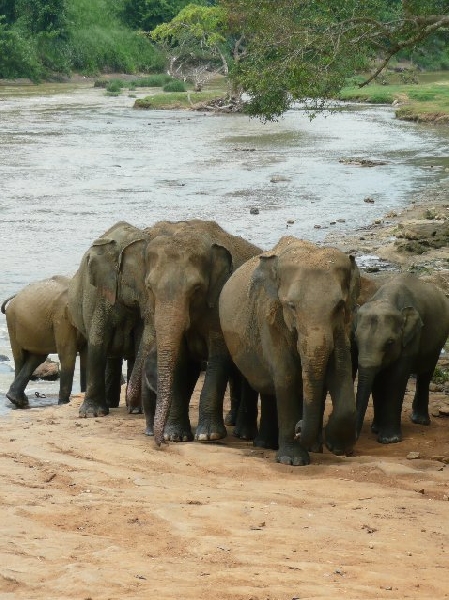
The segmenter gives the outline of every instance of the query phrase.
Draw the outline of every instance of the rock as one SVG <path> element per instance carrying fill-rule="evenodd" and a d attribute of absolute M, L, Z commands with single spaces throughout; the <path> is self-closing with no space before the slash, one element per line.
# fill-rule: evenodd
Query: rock
<path fill-rule="evenodd" d="M 31 377 L 31 380 L 42 379 L 49 381 L 54 381 L 60 378 L 60 374 L 59 363 L 48 359 L 36 368 Z"/>
<path fill-rule="evenodd" d="M 409 460 L 414 460 L 420 458 L 420 453 L 418 452 L 412 452 L 414 451 L 410 452 L 409 453 L 406 458 Z"/>
<path fill-rule="evenodd" d="M 251 207 L 253 208 L 250 208 L 250 214 L 254 214 L 255 215 L 259 214 L 259 209 L 255 207 Z"/>
<path fill-rule="evenodd" d="M 439 416 L 449 417 L 449 406 L 442 406 L 444 407 L 440 407 L 438 411 Z"/>
<path fill-rule="evenodd" d="M 0 365 L 0 373 L 2 373 L 4 374 L 12 372 L 14 369 L 8 364 L 3 363 L 5 362 L 1 362 Z"/>
<path fill-rule="evenodd" d="M 287 222 L 287 224 L 293 224 L 296 222 L 292 219 L 288 219 Z"/>
<path fill-rule="evenodd" d="M 287 177 L 279 175 L 275 175 L 270 178 L 270 182 L 274 183 L 285 182 L 290 180 Z"/>
<path fill-rule="evenodd" d="M 3 362 L 11 360 L 5 355 L 0 354 L 0 362 Z"/>
<path fill-rule="evenodd" d="M 367 203 L 373 203 L 375 202 L 373 198 L 369 197 L 365 197 L 367 198 L 364 198 L 364 202 Z"/>

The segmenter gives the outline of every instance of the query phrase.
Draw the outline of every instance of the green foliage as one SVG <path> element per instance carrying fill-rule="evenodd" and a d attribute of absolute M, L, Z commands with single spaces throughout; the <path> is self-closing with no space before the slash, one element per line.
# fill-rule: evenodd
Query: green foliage
<path fill-rule="evenodd" d="M 43 68 L 37 58 L 36 48 L 32 41 L 23 37 L 16 31 L 12 29 L 4 23 L 2 17 L 0 17 L 0 78 L 10 78 L 27 77 L 34 81 L 39 81 L 43 76 Z"/>
<path fill-rule="evenodd" d="M 332 0 L 269 0 L 221 0 L 219 4 L 227 10 L 229 27 L 234 39 L 244 34 L 245 47 L 231 72 L 235 87 L 243 89 L 251 96 L 246 108 L 249 113 L 269 120 L 276 119 L 297 100 L 314 112 L 328 107 L 328 102 L 336 96 L 348 78 L 369 70 L 375 59 L 380 60 L 380 67 L 402 49 L 416 47 L 435 31 L 449 27 L 449 16 L 446 2 L 435 0 L 410 0 L 403 2 L 396 0 L 346 0 L 339 2 Z"/>
<path fill-rule="evenodd" d="M 130 83 L 135 87 L 162 87 L 172 79 L 169 75 L 161 73 L 160 74 L 156 74 L 134 80 Z"/>
<path fill-rule="evenodd" d="M 190 3 L 190 0 L 124 0 L 122 9 L 120 13 L 123 20 L 128 26 L 134 29 L 150 32 L 157 26 L 170 21 L 184 8 Z M 202 0 L 197 0 L 196 4 L 200 5 L 215 4 L 215 2 L 209 2 Z"/>
<path fill-rule="evenodd" d="M 118 95 L 122 92 L 120 91 L 125 87 L 125 83 L 123 80 L 117 79 L 112 79 L 107 82 L 106 89 L 109 95 Z"/>
<path fill-rule="evenodd" d="M 74 70 L 90 76 L 102 71 L 133 72 L 161 72 L 165 66 L 165 58 L 146 37 L 125 27 L 118 17 L 118 9 L 122 4 L 122 0 L 36 0 L 0 0 L 0 16 L 4 10 L 5 15 L 0 32 L 0 77 L 29 77 L 35 80 L 59 73 L 67 75 Z"/>
<path fill-rule="evenodd" d="M 437 366 L 434 371 L 433 375 L 432 380 L 435 384 L 443 385 L 449 381 L 449 371 Z"/>
<path fill-rule="evenodd" d="M 186 87 L 184 82 L 183 81 L 174 79 L 163 86 L 163 91 L 166 92 L 186 92 Z"/>
<path fill-rule="evenodd" d="M 134 104 L 135 109 L 157 109 L 161 110 L 168 109 L 188 109 L 197 104 L 217 100 L 222 97 L 222 94 L 212 91 L 207 92 L 172 93 L 167 93 L 151 96 L 141 99 L 137 99 Z"/>

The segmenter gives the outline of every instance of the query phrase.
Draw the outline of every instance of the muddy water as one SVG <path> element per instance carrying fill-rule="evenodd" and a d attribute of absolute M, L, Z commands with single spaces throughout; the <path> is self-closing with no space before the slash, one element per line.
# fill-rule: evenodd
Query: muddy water
<path fill-rule="evenodd" d="M 449 131 L 396 121 L 391 107 L 342 106 L 335 114 L 310 121 L 300 110 L 292 110 L 278 123 L 264 124 L 246 117 L 174 111 L 149 112 L 133 110 L 134 96 L 111 97 L 87 84 L 13 88 L 0 85 L 0 241 L 1 247 L 0 302 L 32 281 L 56 274 L 73 274 L 90 242 L 117 221 L 124 219 L 138 226 L 147 226 L 159 219 L 213 218 L 232 233 L 244 236 L 266 249 L 287 233 L 320 242 L 333 229 L 350 230 L 368 223 L 410 200 L 414 193 L 448 175 L 449 159 L 447 151 Z M 11 408 L 4 395 L 12 380 L 11 362 L 0 363 L 0 413 Z M 47 398 L 34 400 L 35 405 L 54 401 L 59 383 L 30 383 L 28 393 L 46 394 Z M 4 315 L 0 315 L 0 354 L 11 356 Z M 355 157 L 385 162 L 381 167 L 358 167 L 339 160 Z M 141 90 L 135 95 L 144 96 L 149 91 Z M 258 208 L 259 214 L 250 214 L 251 208 Z M 363 202 L 369 196 L 373 203 Z"/>

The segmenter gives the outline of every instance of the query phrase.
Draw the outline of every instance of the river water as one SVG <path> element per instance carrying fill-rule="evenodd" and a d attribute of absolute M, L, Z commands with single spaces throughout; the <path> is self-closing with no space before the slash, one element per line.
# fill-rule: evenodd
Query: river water
<path fill-rule="evenodd" d="M 87 85 L 0 87 L 0 242 L 1 246 L 0 303 L 29 283 L 56 274 L 72 275 L 91 242 L 118 220 L 126 220 L 141 228 L 161 219 L 175 220 L 193 218 L 213 219 L 233 234 L 239 234 L 268 250 L 286 233 L 320 242 L 337 227 L 340 231 L 354 230 L 409 202 L 413 195 L 449 176 L 448 128 L 436 128 L 398 121 L 390 107 L 348 105 L 339 107 L 336 113 L 311 120 L 299 109 L 290 111 L 277 123 L 265 123 L 239 115 L 216 115 L 199 112 L 171 111 L 140 111 L 133 109 L 134 99 L 125 93 L 117 97 L 107 96 L 104 90 Z M 33 399 L 33 406 L 55 402 L 59 383 L 31 382 L 27 389 L 28 395 L 45 394 L 47 399 Z M 13 379 L 12 362 L 0 362 L 0 415 L 9 412 L 11 405 L 4 395 Z M 0 353 L 12 358 L 5 318 L 0 314 Z M 339 159 L 363 158 L 387 163 L 376 167 L 359 167 Z M 141 89 L 135 96 L 143 97 L 149 92 Z M 250 214 L 251 208 L 259 208 L 259 214 Z M 77 377 L 73 391 L 80 390 Z M 369 196 L 374 202 L 363 202 Z"/>

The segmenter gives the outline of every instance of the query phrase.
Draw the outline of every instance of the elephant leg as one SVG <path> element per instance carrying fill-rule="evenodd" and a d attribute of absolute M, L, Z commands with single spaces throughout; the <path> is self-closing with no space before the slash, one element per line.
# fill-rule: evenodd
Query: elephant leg
<path fill-rule="evenodd" d="M 226 426 L 231 426 L 236 425 L 240 402 L 242 381 L 241 380 L 241 375 L 237 368 L 233 364 L 231 370 L 228 382 L 229 386 L 230 398 L 231 407 L 229 411 L 226 415 L 224 421 Z"/>
<path fill-rule="evenodd" d="M 105 377 L 105 386 L 106 400 L 109 408 L 117 408 L 120 403 L 121 388 L 123 379 L 122 372 L 123 359 L 115 357 L 108 357 L 106 366 Z"/>
<path fill-rule="evenodd" d="M 384 372 L 377 376 L 373 385 L 372 393 L 373 397 L 375 430 L 371 429 L 377 433 L 377 441 L 381 443 L 396 443 L 402 440 L 401 422 L 402 404 L 408 379 L 408 376 L 403 373 L 396 371 L 389 373 Z"/>
<path fill-rule="evenodd" d="M 259 429 L 258 435 L 254 440 L 254 446 L 278 450 L 278 419 L 276 401 L 276 397 L 273 395 L 261 394 L 261 405 Z"/>
<path fill-rule="evenodd" d="M 40 355 L 28 353 L 28 355 L 20 371 L 14 380 L 5 396 L 18 408 L 28 408 L 29 404 L 28 398 L 25 393 L 25 389 L 34 371 L 41 363 L 45 362 L 47 355 Z"/>
<path fill-rule="evenodd" d="M 235 427 L 233 433 L 237 437 L 248 440 L 254 440 L 258 434 L 257 420 L 258 412 L 258 393 L 254 390 L 253 390 L 244 377 L 240 374 L 240 394 L 238 410 Z"/>
<path fill-rule="evenodd" d="M 109 408 L 106 399 L 105 378 L 107 358 L 107 354 L 106 350 L 108 344 L 100 346 L 89 344 L 87 354 L 87 386 L 84 400 L 79 410 L 79 417 L 89 417 L 106 416 L 109 412 Z"/>
<path fill-rule="evenodd" d="M 79 351 L 80 363 L 80 390 L 82 394 L 86 391 L 87 379 L 87 370 L 86 366 L 87 360 L 87 346 L 86 346 Z"/>
<path fill-rule="evenodd" d="M 232 363 L 226 348 L 220 348 L 220 351 L 214 353 L 210 356 L 208 361 L 203 385 L 200 396 L 199 415 L 198 425 L 196 430 L 195 439 L 201 441 L 212 441 L 222 439 L 227 436 L 227 431 L 224 423 L 223 414 L 223 400 Z"/>
<path fill-rule="evenodd" d="M 176 442 L 185 442 L 193 440 L 193 436 L 190 423 L 189 414 L 189 402 L 200 374 L 201 366 L 199 362 L 191 359 L 188 355 L 187 349 L 184 347 L 182 351 L 182 356 L 175 369 L 173 391 L 173 398 L 168 418 L 164 431 L 164 440 Z"/>
<path fill-rule="evenodd" d="M 59 396 L 57 404 L 67 404 L 70 400 L 70 395 L 72 391 L 74 374 L 76 359 L 76 349 L 68 356 L 59 354 L 61 363 Z"/>
<path fill-rule="evenodd" d="M 438 361 L 439 354 L 433 362 L 432 360 L 432 366 L 426 371 L 417 375 L 416 384 L 416 388 L 412 408 L 411 419 L 413 423 L 423 425 L 430 425 L 430 418 L 428 409 L 429 401 L 429 387 L 437 361 Z"/>
<path fill-rule="evenodd" d="M 277 462 L 288 465 L 301 466 L 310 464 L 310 458 L 307 450 L 301 446 L 298 438 L 295 433 L 295 426 L 301 419 L 301 403 L 297 393 L 293 389 L 276 386 L 276 399 L 278 418 L 279 440 L 279 448 L 276 457 Z"/>

